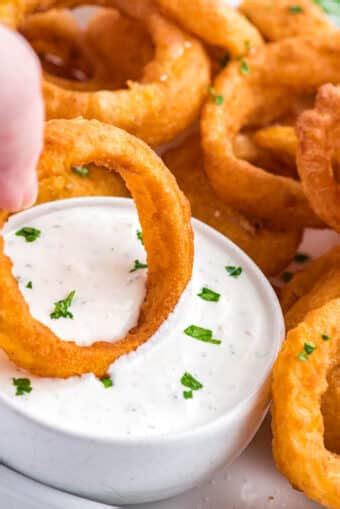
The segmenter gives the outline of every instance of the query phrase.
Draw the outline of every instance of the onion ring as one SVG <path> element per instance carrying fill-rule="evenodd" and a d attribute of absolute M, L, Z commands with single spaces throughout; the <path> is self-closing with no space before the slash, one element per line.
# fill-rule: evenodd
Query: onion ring
<path fill-rule="evenodd" d="M 291 0 L 243 0 L 240 6 L 240 11 L 245 14 L 258 29 L 267 40 L 274 41 L 296 36 L 310 35 L 319 36 L 320 33 L 330 32 L 335 30 L 335 28 L 321 9 L 310 0 L 299 0 L 296 4 Z"/>
<path fill-rule="evenodd" d="M 171 17 L 185 29 L 199 37 L 208 44 L 222 47 L 228 50 L 229 54 L 234 57 L 239 57 L 249 53 L 249 48 L 254 49 L 263 45 L 263 41 L 261 36 L 257 30 L 243 15 L 233 8 L 224 0 L 195 0 L 195 2 L 188 0 L 157 0 L 157 4 L 161 7 L 165 14 Z"/>
<path fill-rule="evenodd" d="M 327 390 L 328 384 L 327 376 L 339 365 L 340 323 L 340 299 L 336 299 L 322 307 L 309 313 L 301 324 L 290 332 L 274 367 L 273 376 L 273 450 L 276 463 L 279 469 L 295 487 L 305 492 L 307 496 L 325 506 L 335 509 L 340 509 L 340 457 L 326 449 L 324 441 L 324 422 L 321 407 L 321 401 Z"/>
<path fill-rule="evenodd" d="M 242 129 L 267 125 L 284 114 L 289 108 L 292 101 L 303 94 L 310 94 L 326 81 L 335 83 L 340 82 L 339 58 L 340 54 L 340 31 L 315 38 L 292 38 L 269 44 L 242 62 L 231 62 L 217 78 L 214 84 L 214 98 L 218 97 L 219 101 L 209 99 L 204 107 L 201 121 L 202 143 L 205 155 L 205 170 L 217 194 L 229 204 L 247 215 L 261 218 L 274 227 L 290 227 L 291 223 L 298 227 L 309 226 L 318 227 L 323 225 L 312 209 L 299 182 L 292 179 L 270 174 L 262 169 L 236 157 L 233 150 L 233 140 Z"/>
<path fill-rule="evenodd" d="M 203 155 L 201 151 L 199 137 L 194 135 L 185 140 L 180 146 L 165 153 L 164 158 L 165 163 L 175 177 L 179 186 L 189 200 L 193 216 L 213 227 L 241 247 L 259 266 L 267 275 L 273 275 L 279 273 L 293 258 L 301 239 L 301 231 L 296 230 L 284 231 L 272 231 L 265 228 L 255 218 L 249 219 L 227 205 L 216 194 L 212 188 L 204 172 L 203 165 Z"/>
<path fill-rule="evenodd" d="M 45 148 L 39 161 L 39 173 L 43 174 L 52 171 L 62 173 L 71 166 L 88 164 L 92 162 L 105 166 L 108 170 L 118 172 L 123 178 L 136 202 L 148 258 L 147 295 L 142 307 L 138 325 L 124 338 L 114 343 L 97 342 L 88 347 L 81 347 L 72 342 L 62 341 L 47 328 L 32 317 L 11 271 L 11 262 L 3 252 L 3 241 L 1 237 L 0 266 L 0 279 L 2 291 L 0 297 L 0 346 L 15 364 L 37 375 L 64 378 L 89 372 L 103 377 L 112 362 L 122 355 L 137 348 L 154 334 L 173 309 L 191 277 L 193 258 L 193 239 L 188 202 L 179 189 L 174 178 L 153 151 L 141 141 L 115 127 L 95 121 L 77 120 L 57 120 L 47 123 L 46 129 Z"/>
<path fill-rule="evenodd" d="M 298 140 L 297 165 L 304 190 L 314 210 L 324 222 L 340 233 L 340 178 L 338 157 L 340 148 L 339 140 L 340 128 L 340 87 L 335 87 L 331 85 L 323 85 L 318 93 L 314 110 L 304 112 L 298 120 L 296 128 Z"/>
<path fill-rule="evenodd" d="M 65 89 L 47 81 L 43 85 L 47 118 L 74 118 L 80 116 L 90 119 L 95 119 L 118 126 L 139 137 L 151 145 L 156 146 L 171 140 L 193 122 L 199 112 L 207 91 L 210 78 L 210 64 L 207 56 L 200 43 L 186 34 L 159 14 L 151 0 L 139 0 L 137 6 L 135 0 L 94 0 L 94 3 L 99 3 L 118 8 L 124 13 L 143 23 L 155 46 L 155 57 L 145 68 L 140 82 L 128 82 L 128 89 L 115 91 L 101 90 L 89 92 L 81 92 Z M 85 0 L 51 0 L 47 1 L 31 0 L 23 5 L 18 3 L 12 14 L 12 26 L 20 26 L 28 15 L 40 10 L 44 11 L 54 7 L 64 7 L 82 5 Z M 8 10 L 6 6 L 12 0 L 6 0 L 2 11 L 8 20 Z"/>

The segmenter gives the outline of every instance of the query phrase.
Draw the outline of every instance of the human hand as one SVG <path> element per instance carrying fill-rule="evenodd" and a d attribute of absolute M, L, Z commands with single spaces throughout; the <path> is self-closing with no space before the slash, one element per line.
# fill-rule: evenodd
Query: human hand
<path fill-rule="evenodd" d="M 0 208 L 10 211 L 16 211 L 32 205 L 36 198 L 37 192 L 37 184 L 36 167 L 43 140 L 43 122 L 44 112 L 41 91 L 41 73 L 39 61 L 25 40 L 16 33 L 0 25 Z"/>

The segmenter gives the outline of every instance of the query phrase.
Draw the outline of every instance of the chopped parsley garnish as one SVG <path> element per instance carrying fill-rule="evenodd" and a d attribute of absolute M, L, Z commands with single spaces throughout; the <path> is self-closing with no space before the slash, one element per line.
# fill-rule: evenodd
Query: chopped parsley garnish
<path fill-rule="evenodd" d="M 242 267 L 230 266 L 226 266 L 225 269 L 231 277 L 237 278 L 241 275 L 243 271 Z"/>
<path fill-rule="evenodd" d="M 196 294 L 204 300 L 211 302 L 218 302 L 220 298 L 220 294 L 215 292 L 214 291 L 209 289 L 210 288 L 203 287 L 200 293 Z"/>
<path fill-rule="evenodd" d="M 21 396 L 32 391 L 32 388 L 30 379 L 26 378 L 12 378 L 12 383 L 16 389 L 16 396 Z"/>
<path fill-rule="evenodd" d="M 226 66 L 228 63 L 230 59 L 228 53 L 225 53 L 221 58 L 219 62 L 221 68 L 227 67 Z"/>
<path fill-rule="evenodd" d="M 144 244 L 143 235 L 142 231 L 138 230 L 137 230 L 136 234 L 137 238 L 142 244 L 143 246 Z"/>
<path fill-rule="evenodd" d="M 61 300 L 58 301 L 54 303 L 55 308 L 51 314 L 50 313 L 50 318 L 55 319 L 64 318 L 68 318 L 73 319 L 73 315 L 69 310 L 70 307 L 74 298 L 76 292 L 74 290 L 69 293 L 65 299 Z"/>
<path fill-rule="evenodd" d="M 33 227 L 28 227 L 26 226 L 17 231 L 16 232 L 16 236 L 21 236 L 25 238 L 26 242 L 32 242 L 39 238 L 41 234 L 41 230 L 37 229 Z"/>
<path fill-rule="evenodd" d="M 281 274 L 281 280 L 286 283 L 290 282 L 291 281 L 293 277 L 293 273 L 289 272 L 290 271 L 286 271 Z"/>
<path fill-rule="evenodd" d="M 113 382 L 110 376 L 105 376 L 100 379 L 100 380 L 104 387 L 105 388 L 111 388 L 113 386 Z"/>
<path fill-rule="evenodd" d="M 298 355 L 298 359 L 302 361 L 307 361 L 309 356 L 314 352 L 317 347 L 316 346 L 313 342 L 305 342 L 304 345 L 303 351 L 301 351 Z"/>
<path fill-rule="evenodd" d="M 310 260 L 310 256 L 308 254 L 304 253 L 297 253 L 294 258 L 294 261 L 299 264 L 301 264 L 305 263 Z"/>
<path fill-rule="evenodd" d="M 189 373 L 185 372 L 180 381 L 183 386 L 190 390 L 187 390 L 183 391 L 183 395 L 184 399 L 192 399 L 193 397 L 193 391 L 195 391 L 199 390 L 203 388 L 203 385 Z"/>
<path fill-rule="evenodd" d="M 301 6 L 296 4 L 297 5 L 292 5 L 288 7 L 288 11 L 291 13 L 295 14 L 304 12 L 303 8 Z"/>
<path fill-rule="evenodd" d="M 32 281 L 30 281 L 26 284 L 26 288 L 30 289 L 34 288 L 33 287 Z"/>
<path fill-rule="evenodd" d="M 89 176 L 89 171 L 90 173 L 89 167 L 85 165 L 81 166 L 74 166 L 71 168 L 74 173 L 81 177 L 85 177 Z"/>
<path fill-rule="evenodd" d="M 217 105 L 219 106 L 223 104 L 224 100 L 224 99 L 223 95 L 218 95 L 213 86 L 209 86 L 208 89 L 208 91 L 212 101 Z"/>
<path fill-rule="evenodd" d="M 323 334 L 322 333 L 321 337 L 323 341 L 329 341 L 331 338 L 329 335 Z"/>
<path fill-rule="evenodd" d="M 245 59 L 241 59 L 240 62 L 240 72 L 245 75 L 249 74 L 250 73 L 250 69 L 249 65 Z"/>
<path fill-rule="evenodd" d="M 191 325 L 185 329 L 184 333 L 189 336 L 200 341 L 216 345 L 220 345 L 221 344 L 221 340 L 215 339 L 213 337 L 213 333 L 210 329 L 206 329 L 195 325 Z"/>
<path fill-rule="evenodd" d="M 130 273 L 134 272 L 140 269 L 144 269 L 148 267 L 148 265 L 144 263 L 142 263 L 138 260 L 135 260 L 134 262 L 134 266 L 130 271 Z"/>
<path fill-rule="evenodd" d="M 249 52 L 251 48 L 251 44 L 249 40 L 246 40 L 244 41 L 245 49 Z"/>

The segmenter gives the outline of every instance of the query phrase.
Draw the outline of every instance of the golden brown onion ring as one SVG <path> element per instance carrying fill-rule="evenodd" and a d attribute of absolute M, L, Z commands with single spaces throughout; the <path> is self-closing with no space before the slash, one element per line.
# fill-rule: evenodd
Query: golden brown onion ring
<path fill-rule="evenodd" d="M 205 170 L 217 194 L 229 204 L 247 215 L 262 218 L 270 225 L 288 227 L 293 223 L 296 227 L 309 226 L 319 227 L 323 224 L 311 208 L 300 184 L 293 179 L 273 175 L 256 166 L 236 157 L 233 148 L 233 140 L 242 129 L 266 126 L 279 118 L 286 112 L 297 97 L 305 94 L 309 95 L 326 81 L 340 83 L 340 68 L 338 64 L 340 55 L 340 31 L 328 35 L 323 34 L 316 38 L 293 38 L 270 44 L 242 62 L 231 62 L 217 78 L 214 84 L 214 97 L 209 99 L 204 107 L 201 122 L 202 140 L 205 156 Z"/>
<path fill-rule="evenodd" d="M 11 270 L 11 263 L 3 251 L 3 241 L 1 237 L 0 268 L 0 282 L 2 290 L 0 296 L 0 346 L 15 364 L 37 375 L 62 378 L 90 372 L 102 377 L 112 362 L 125 353 L 134 350 L 152 336 L 172 311 L 191 277 L 193 257 L 193 240 L 190 219 L 190 209 L 187 201 L 179 189 L 174 178 L 155 153 L 142 142 L 120 129 L 94 121 L 77 119 L 72 121 L 58 120 L 48 122 L 46 128 L 45 147 L 39 162 L 39 175 L 49 174 L 52 168 L 54 174 L 64 174 L 69 167 L 95 163 L 121 175 L 135 200 L 142 228 L 149 266 L 146 297 L 141 310 L 138 325 L 124 338 L 114 343 L 97 342 L 88 347 L 81 347 L 72 342 L 62 341 L 46 327 L 32 317 Z"/>
<path fill-rule="evenodd" d="M 340 232 L 340 183 L 339 158 L 340 144 L 339 140 L 340 130 L 340 88 L 332 85 L 323 85 L 318 93 L 314 110 L 304 112 L 298 120 L 296 130 L 298 139 L 297 166 L 304 190 L 314 210 L 323 221 L 338 232 Z"/>
<path fill-rule="evenodd" d="M 95 3 L 118 8 L 125 14 L 143 23 L 155 46 L 155 57 L 145 68 L 141 80 L 128 82 L 128 89 L 114 91 L 102 90 L 81 93 L 60 87 L 53 83 L 45 81 L 43 87 L 47 118 L 74 118 L 80 116 L 90 119 L 92 118 L 118 126 L 139 137 L 153 146 L 169 141 L 188 126 L 197 116 L 207 92 L 210 76 L 210 66 L 208 58 L 201 44 L 159 14 L 151 0 L 141 0 L 137 3 L 133 0 L 94 0 Z M 24 4 L 18 2 L 13 13 L 12 26 L 19 26 L 28 14 L 55 7 L 75 6 L 84 4 L 84 0 L 31 0 Z M 5 8 L 12 0 L 5 0 L 5 4 L 0 12 L 0 21 L 8 21 L 9 9 Z"/>
<path fill-rule="evenodd" d="M 235 9 L 230 6 L 226 0 L 196 0 L 193 2 L 190 0 L 157 0 L 158 4 L 164 12 L 175 20 L 185 29 L 199 37 L 208 44 L 225 48 L 232 57 L 239 57 L 248 54 L 250 48 L 254 49 L 263 45 L 263 41 L 261 36 L 255 27 L 240 13 Z"/>
<path fill-rule="evenodd" d="M 245 14 L 258 29 L 267 40 L 274 41 L 290 37 L 308 35 L 319 36 L 320 33 L 334 31 L 335 27 L 331 23 L 319 6 L 315 5 L 312 0 L 299 0 L 295 3 L 291 0 L 243 0 L 240 6 L 240 11 Z"/>
<path fill-rule="evenodd" d="M 274 275 L 287 266 L 294 256 L 301 239 L 301 231 L 296 230 L 284 231 L 272 231 L 265 228 L 255 218 L 249 219 L 227 205 L 218 197 L 212 188 L 204 172 L 203 165 L 203 157 L 198 136 L 194 135 L 185 140 L 180 146 L 167 152 L 164 156 L 165 163 L 175 176 L 179 186 L 189 200 L 193 216 L 208 224 L 219 231 L 238 245 L 252 258 L 267 275 Z"/>
<path fill-rule="evenodd" d="M 335 509 L 340 509 L 340 457 L 327 449 L 324 442 L 325 427 L 321 407 L 321 401 L 327 390 L 329 374 L 339 365 L 340 355 L 340 299 L 336 299 L 307 315 L 303 323 L 289 333 L 273 370 L 273 450 L 276 463 L 280 471 L 287 477 L 294 487 L 299 489 L 312 499 L 325 506 Z M 306 360 L 301 360 L 301 353 L 307 350 L 312 353 L 305 355 Z"/>

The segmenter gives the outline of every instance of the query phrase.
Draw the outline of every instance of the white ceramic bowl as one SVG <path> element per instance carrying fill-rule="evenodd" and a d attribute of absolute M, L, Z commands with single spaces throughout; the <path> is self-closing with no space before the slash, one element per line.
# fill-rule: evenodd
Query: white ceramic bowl
<path fill-rule="evenodd" d="M 265 277 L 252 261 L 236 246 L 213 229 L 194 219 L 194 227 L 214 238 L 225 246 L 226 251 L 236 256 L 260 290 L 267 304 L 268 319 L 272 330 L 272 346 L 267 365 L 256 381 L 248 395 L 230 410 L 215 420 L 193 430 L 161 436 L 104 438 L 96 435 L 90 436 L 81 432 L 75 433 L 56 428 L 30 417 L 16 407 L 14 403 L 0 393 L 0 458 L 2 462 L 32 478 L 60 489 L 99 501 L 116 504 L 140 503 L 168 498 L 191 488 L 212 475 L 215 470 L 238 457 L 253 437 L 267 412 L 270 398 L 270 372 L 284 336 L 283 318 L 276 295 Z M 12 220 L 12 228 L 42 213 L 48 209 L 59 210 L 74 203 L 85 205 L 107 203 L 121 207 L 133 207 L 131 200 L 119 198 L 80 198 L 72 200 L 65 200 L 42 205 L 16 215 Z"/>

